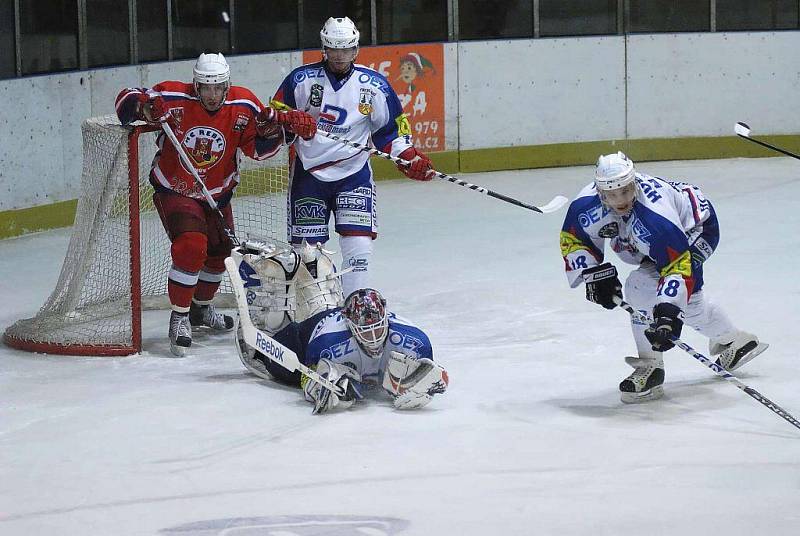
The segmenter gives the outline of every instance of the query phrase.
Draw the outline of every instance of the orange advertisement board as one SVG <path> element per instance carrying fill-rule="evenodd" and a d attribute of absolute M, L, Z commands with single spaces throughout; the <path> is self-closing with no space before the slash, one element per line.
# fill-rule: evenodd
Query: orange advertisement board
<path fill-rule="evenodd" d="M 411 125 L 415 146 L 426 152 L 445 151 L 444 84 L 443 44 L 404 44 L 361 48 L 356 62 L 379 72 L 386 77 L 399 97 Z M 321 52 L 307 49 L 303 54 L 303 63 L 319 61 Z"/>

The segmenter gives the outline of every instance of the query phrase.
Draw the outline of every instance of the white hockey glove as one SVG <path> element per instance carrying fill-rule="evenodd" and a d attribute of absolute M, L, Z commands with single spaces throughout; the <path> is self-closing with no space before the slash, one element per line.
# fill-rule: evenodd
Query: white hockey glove
<path fill-rule="evenodd" d="M 445 369 L 430 359 L 424 358 L 417 359 L 395 351 L 391 351 L 388 363 L 384 372 L 382 383 L 383 388 L 394 397 L 394 407 L 403 410 L 420 408 L 428 404 L 431 400 L 434 394 L 440 394 L 445 392 L 449 383 L 449 379 Z"/>
<path fill-rule="evenodd" d="M 319 362 L 316 368 L 317 373 L 341 388 L 345 395 L 341 397 L 336 395 L 327 388 L 305 376 L 301 380 L 306 400 L 315 404 L 311 414 L 324 413 L 337 407 L 344 409 L 351 407 L 355 402 L 363 398 L 356 385 L 350 381 L 360 382 L 361 378 L 357 371 L 347 366 L 335 363 L 323 358 Z"/>

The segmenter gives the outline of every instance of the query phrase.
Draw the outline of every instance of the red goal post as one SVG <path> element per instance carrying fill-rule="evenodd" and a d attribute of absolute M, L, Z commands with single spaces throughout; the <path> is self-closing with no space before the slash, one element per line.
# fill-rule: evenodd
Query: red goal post
<path fill-rule="evenodd" d="M 167 274 L 171 264 L 168 239 L 152 203 L 152 187 L 147 179 L 155 149 L 156 128 L 147 126 L 125 127 L 112 115 L 86 119 L 82 125 L 83 147 L 83 166 L 79 198 L 72 233 L 60 275 L 53 292 L 35 316 L 17 321 L 5 331 L 4 343 L 22 350 L 52 354 L 106 356 L 128 355 L 142 351 L 142 310 L 169 308 L 166 292 Z M 283 151 L 267 161 L 257 162 L 242 157 L 241 182 L 232 203 L 238 237 L 256 236 L 286 240 L 286 191 L 288 180 L 287 152 Z M 222 307 L 233 307 L 232 290 L 226 275 L 215 302 Z"/>

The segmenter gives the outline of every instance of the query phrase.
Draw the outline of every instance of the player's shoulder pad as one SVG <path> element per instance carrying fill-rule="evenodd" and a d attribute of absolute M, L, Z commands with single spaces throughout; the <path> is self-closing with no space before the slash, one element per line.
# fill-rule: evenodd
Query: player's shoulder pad
<path fill-rule="evenodd" d="M 254 114 L 260 112 L 263 106 L 261 102 L 251 90 L 242 86 L 231 86 L 229 89 L 225 104 L 227 104 L 244 106 L 253 110 Z"/>
<path fill-rule="evenodd" d="M 389 329 L 388 343 L 401 350 L 405 353 L 410 349 L 419 357 L 432 357 L 432 345 L 429 338 L 426 333 L 412 322 L 393 313 L 389 313 L 388 317 Z"/>
<path fill-rule="evenodd" d="M 570 204 L 568 208 L 568 214 L 580 213 L 603 206 L 596 188 L 594 182 L 592 182 L 585 186 L 576 196 Z"/>
<path fill-rule="evenodd" d="M 177 81 L 163 81 L 153 86 L 150 92 L 159 94 L 164 97 L 173 96 L 178 97 L 182 96 L 195 98 L 194 87 L 192 83 Z"/>
<path fill-rule="evenodd" d="M 379 72 L 361 64 L 354 64 L 354 75 L 360 83 L 370 85 L 384 91 L 392 90 L 390 83 L 384 75 Z"/>
<path fill-rule="evenodd" d="M 322 61 L 302 65 L 292 70 L 287 76 L 287 80 L 291 81 L 292 86 L 296 86 L 309 79 L 321 78 L 325 77 L 324 62 Z"/>
<path fill-rule="evenodd" d="M 311 334 L 312 339 L 324 333 L 328 333 L 338 331 L 349 331 L 344 315 L 341 312 L 341 308 L 337 308 L 319 313 L 314 317 L 319 317 L 316 325 Z"/>

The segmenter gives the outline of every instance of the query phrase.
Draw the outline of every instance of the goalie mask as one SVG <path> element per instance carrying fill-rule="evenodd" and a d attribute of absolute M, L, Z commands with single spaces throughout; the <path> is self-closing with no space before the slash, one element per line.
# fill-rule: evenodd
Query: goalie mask
<path fill-rule="evenodd" d="M 386 301 L 378 291 L 370 288 L 365 288 L 354 291 L 347 298 L 342 312 L 353 335 L 357 340 L 359 344 L 372 358 L 381 357 L 388 334 L 388 318 L 386 310 Z"/>

